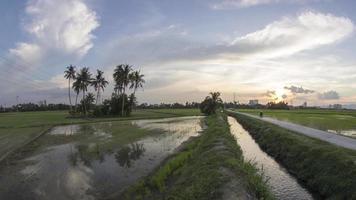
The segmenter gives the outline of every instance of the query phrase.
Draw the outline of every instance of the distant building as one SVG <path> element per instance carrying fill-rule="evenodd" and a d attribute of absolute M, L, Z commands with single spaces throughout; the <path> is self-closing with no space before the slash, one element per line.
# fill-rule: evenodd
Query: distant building
<path fill-rule="evenodd" d="M 342 109 L 342 105 L 340 104 L 332 104 L 334 105 L 329 105 L 329 108 L 334 109 L 338 109 L 336 110 Z"/>
<path fill-rule="evenodd" d="M 249 100 L 249 104 L 250 106 L 254 106 L 259 104 L 259 101 L 255 99 L 256 100 Z"/>

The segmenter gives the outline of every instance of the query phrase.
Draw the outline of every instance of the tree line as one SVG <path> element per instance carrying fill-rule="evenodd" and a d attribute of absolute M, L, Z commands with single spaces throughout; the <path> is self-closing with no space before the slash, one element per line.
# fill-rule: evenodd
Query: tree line
<path fill-rule="evenodd" d="M 68 81 L 68 96 L 70 107 L 70 113 L 73 115 L 82 115 L 87 116 L 88 112 L 95 115 L 115 115 L 120 114 L 121 116 L 125 116 L 129 115 L 136 102 L 136 98 L 135 95 L 138 88 L 142 88 L 144 83 L 145 83 L 144 76 L 139 70 L 134 70 L 132 65 L 125 64 L 121 64 L 116 66 L 113 73 L 114 89 L 110 99 L 101 100 L 102 94 L 109 83 L 104 76 L 104 72 L 100 70 L 97 70 L 95 76 L 90 72 L 88 67 L 84 67 L 78 70 L 75 66 L 69 65 L 64 72 L 64 76 Z M 75 93 L 75 102 L 73 106 L 71 93 L 72 88 Z M 87 91 L 92 86 L 97 95 L 95 95 Z M 78 104 L 78 98 L 81 93 L 81 99 Z M 133 91 L 129 96 L 128 91 Z"/>

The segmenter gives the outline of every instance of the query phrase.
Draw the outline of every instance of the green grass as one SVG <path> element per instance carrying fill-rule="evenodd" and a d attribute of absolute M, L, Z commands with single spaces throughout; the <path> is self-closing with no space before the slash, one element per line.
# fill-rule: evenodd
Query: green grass
<path fill-rule="evenodd" d="M 140 119 L 148 119 L 172 117 L 200 115 L 200 111 L 197 109 L 148 109 L 146 110 L 138 110 L 132 113 L 131 117 L 123 117 L 125 118 L 117 117 L 95 118 L 69 118 L 68 111 L 55 111 L 33 112 L 22 112 L 0 113 L 0 157 L 22 145 L 51 127 L 58 125 L 78 124 L 83 123 L 89 123 L 111 121 L 118 121 Z M 127 137 L 131 137 L 128 134 Z"/>
<path fill-rule="evenodd" d="M 281 163 L 313 192 L 318 194 L 324 199 L 356 199 L 356 151 L 346 149 L 315 139 L 302 135 L 293 132 L 260 120 L 234 113 L 229 114 L 235 117 L 244 128 L 249 131 L 261 148 Z"/>
<path fill-rule="evenodd" d="M 259 112 L 262 111 L 264 115 L 270 117 L 299 124 L 310 127 L 318 129 L 327 131 L 328 130 L 340 131 L 351 130 L 356 129 L 356 111 L 348 110 L 343 110 L 339 111 L 335 110 L 325 110 L 327 109 L 321 110 L 322 109 L 316 110 L 310 109 L 288 110 L 269 110 L 263 109 L 265 110 L 257 109 L 238 109 L 238 111 L 256 115 L 259 115 Z"/>
<path fill-rule="evenodd" d="M 235 139 L 230 133 L 229 126 L 226 120 L 226 116 L 210 116 L 205 119 L 207 126 L 202 135 L 191 140 L 186 143 L 181 151 L 165 161 L 163 165 L 157 169 L 154 173 L 128 189 L 121 198 L 128 199 L 185 199 L 189 200 L 200 199 L 221 199 L 225 186 L 236 180 L 240 186 L 235 192 L 248 191 L 246 192 L 260 199 L 273 199 L 273 198 L 262 177 L 257 173 L 257 169 L 252 165 L 243 161 L 242 153 Z"/>

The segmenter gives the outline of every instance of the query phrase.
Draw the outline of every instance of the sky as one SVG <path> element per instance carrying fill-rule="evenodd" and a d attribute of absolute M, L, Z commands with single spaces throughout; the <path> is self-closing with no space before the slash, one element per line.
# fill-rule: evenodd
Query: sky
<path fill-rule="evenodd" d="M 306 101 L 308 105 L 349 104 L 356 104 L 356 40 L 355 33 L 356 11 L 356 2 L 351 0 L 162 0 L 4 0 L 0 1 L 1 24 L 0 39 L 0 104 L 4 105 L 45 100 L 56 103 L 67 103 L 68 82 L 63 77 L 63 72 L 68 65 L 72 64 L 79 68 L 88 66 L 93 74 L 98 69 L 102 70 L 111 84 L 105 89 L 104 97 L 109 98 L 113 89 L 112 74 L 115 66 L 121 64 L 130 64 L 145 75 L 146 84 L 137 93 L 138 101 L 150 103 L 200 101 L 211 91 L 220 91 L 225 102 L 234 100 L 244 103 L 251 99 L 257 99 L 262 103 L 273 101 L 285 101 L 293 105 L 299 105 Z"/>

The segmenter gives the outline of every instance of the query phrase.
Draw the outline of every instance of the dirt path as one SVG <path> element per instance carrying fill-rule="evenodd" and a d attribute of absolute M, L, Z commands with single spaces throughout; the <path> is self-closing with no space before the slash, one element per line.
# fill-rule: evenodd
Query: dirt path
<path fill-rule="evenodd" d="M 356 139 L 351 138 L 340 135 L 335 134 L 320 130 L 300 125 L 284 121 L 282 121 L 268 117 L 265 117 L 261 118 L 257 116 L 245 113 L 233 111 L 229 110 L 229 112 L 236 113 L 250 117 L 268 122 L 278 126 L 298 133 L 325 141 L 335 145 L 354 150 L 356 150 Z"/>

